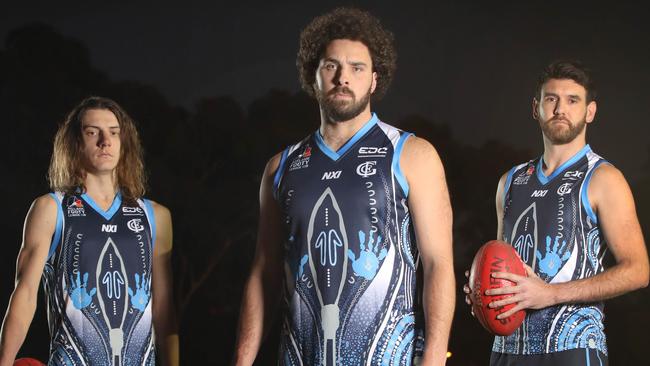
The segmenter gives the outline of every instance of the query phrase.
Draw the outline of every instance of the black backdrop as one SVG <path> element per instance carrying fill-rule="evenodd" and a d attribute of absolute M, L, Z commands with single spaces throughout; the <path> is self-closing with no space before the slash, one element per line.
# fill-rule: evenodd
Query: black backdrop
<path fill-rule="evenodd" d="M 79 3 L 66 9 L 54 3 L 35 8 L 14 4 L 0 15 L 0 116 L 3 130 L 0 134 L 0 193 L 4 198 L 0 229 L 4 233 L 0 275 L 0 307 L 5 308 L 14 283 L 15 259 L 21 240 L 23 219 L 32 199 L 48 191 L 46 175 L 55 127 L 82 97 L 99 94 L 115 99 L 137 120 L 145 149 L 150 182 L 149 197 L 171 208 L 174 222 L 174 259 L 176 305 L 179 309 L 182 364 L 226 364 L 232 354 L 239 303 L 253 253 L 257 218 L 257 190 L 265 161 L 288 144 L 296 142 L 318 126 L 317 104 L 299 91 L 294 64 L 300 27 L 332 5 L 245 4 L 166 6 Z M 494 193 L 498 177 L 511 166 L 540 154 L 539 131 L 530 117 L 530 102 L 537 73 L 551 58 L 574 57 L 588 62 L 597 72 L 601 95 L 596 123 L 588 128 L 592 147 L 622 169 L 631 182 L 644 232 L 650 231 L 650 170 L 647 115 L 650 53 L 647 44 L 650 28 L 633 5 L 602 8 L 581 4 L 526 5 L 506 2 L 492 5 L 417 5 L 359 4 L 377 14 L 395 34 L 399 53 L 397 77 L 384 101 L 372 105 L 381 118 L 430 140 L 438 149 L 446 169 L 454 213 L 454 245 L 458 301 L 450 344 L 450 365 L 486 365 L 491 339 L 470 316 L 462 299 L 463 273 L 477 247 L 495 234 Z M 606 302 L 606 324 L 611 364 L 647 364 L 650 292 L 646 289 Z M 21 354 L 46 358 L 49 342 L 42 298 Z M 264 345 L 259 364 L 272 364 L 277 347 L 272 339 Z"/>

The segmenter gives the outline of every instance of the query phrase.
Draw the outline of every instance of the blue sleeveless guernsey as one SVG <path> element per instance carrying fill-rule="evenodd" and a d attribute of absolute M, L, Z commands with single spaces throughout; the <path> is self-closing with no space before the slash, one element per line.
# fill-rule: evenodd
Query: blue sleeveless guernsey
<path fill-rule="evenodd" d="M 51 337 L 49 365 L 144 365 L 155 366 L 154 338 L 152 328 L 151 279 L 152 257 L 155 227 L 151 202 L 146 200 L 139 200 L 133 206 L 123 202 L 118 192 L 109 211 L 101 210 L 87 194 L 67 195 L 52 192 L 53 198 L 59 203 L 56 230 L 44 270 L 43 279 L 48 305 L 48 317 Z"/>
<path fill-rule="evenodd" d="M 408 186 L 399 166 L 400 151 L 409 134 L 383 123 L 374 115 L 338 152 L 327 147 L 318 131 L 284 151 L 274 180 L 275 194 L 283 212 L 287 233 L 285 245 L 285 283 L 284 303 L 286 310 L 282 329 L 280 363 L 286 365 L 410 365 L 414 356 L 420 356 L 423 348 L 422 313 L 416 293 L 416 270 L 419 259 L 407 203 Z"/>
<path fill-rule="evenodd" d="M 550 176 L 545 176 L 542 169 L 542 157 L 511 169 L 507 176 L 504 192 L 503 240 L 512 244 L 524 261 L 531 266 L 539 277 L 549 283 L 560 283 L 594 276 L 604 270 L 602 263 L 606 247 L 597 218 L 590 205 L 587 195 L 589 182 L 595 169 L 601 164 L 606 162 L 587 145 L 574 156 L 555 170 Z M 603 322 L 603 302 L 583 304 L 562 304 L 539 310 L 528 310 L 523 325 L 513 334 L 506 337 L 495 337 L 493 352 L 516 354 L 540 354 L 575 349 L 595 349 L 606 355 L 607 351 Z"/>

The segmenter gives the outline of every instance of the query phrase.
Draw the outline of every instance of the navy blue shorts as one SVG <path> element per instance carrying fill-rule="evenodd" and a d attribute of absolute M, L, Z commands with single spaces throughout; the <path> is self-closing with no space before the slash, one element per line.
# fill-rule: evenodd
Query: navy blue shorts
<path fill-rule="evenodd" d="M 498 353 L 492 351 L 490 359 L 490 366 L 577 366 L 608 366 L 608 356 L 595 349 L 574 349 L 565 351 L 543 354 L 525 355 Z"/>

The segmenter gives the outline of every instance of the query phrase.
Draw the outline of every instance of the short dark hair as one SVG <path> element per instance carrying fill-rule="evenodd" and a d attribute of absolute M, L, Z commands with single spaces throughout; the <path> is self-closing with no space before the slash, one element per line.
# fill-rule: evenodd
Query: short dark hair
<path fill-rule="evenodd" d="M 543 85 L 550 79 L 569 79 L 574 81 L 585 88 L 587 103 L 596 100 L 597 93 L 591 70 L 584 66 L 582 62 L 575 60 L 557 60 L 548 65 L 539 76 L 536 89 L 536 98 L 541 100 L 541 93 Z"/>
<path fill-rule="evenodd" d="M 394 38 L 392 33 L 383 27 L 378 19 L 367 12 L 354 8 L 337 8 L 330 12 L 315 18 L 302 31 L 300 37 L 300 46 L 297 57 L 297 66 L 302 87 L 309 95 L 314 96 L 315 73 L 323 53 L 331 41 L 339 39 L 345 39 L 362 42 L 369 50 L 373 65 L 373 71 L 377 73 L 377 83 L 374 94 L 374 98 L 381 98 L 385 93 L 392 80 L 396 67 L 397 54 L 394 45 Z"/>

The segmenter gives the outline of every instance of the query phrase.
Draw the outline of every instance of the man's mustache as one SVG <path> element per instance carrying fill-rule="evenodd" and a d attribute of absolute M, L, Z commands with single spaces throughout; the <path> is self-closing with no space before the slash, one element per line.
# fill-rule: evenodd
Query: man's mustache
<path fill-rule="evenodd" d="M 348 88 L 343 86 L 341 87 L 337 87 L 328 92 L 328 96 L 331 96 L 335 94 L 344 94 L 349 95 L 353 97 L 355 96 L 353 91 L 352 91 Z"/>

